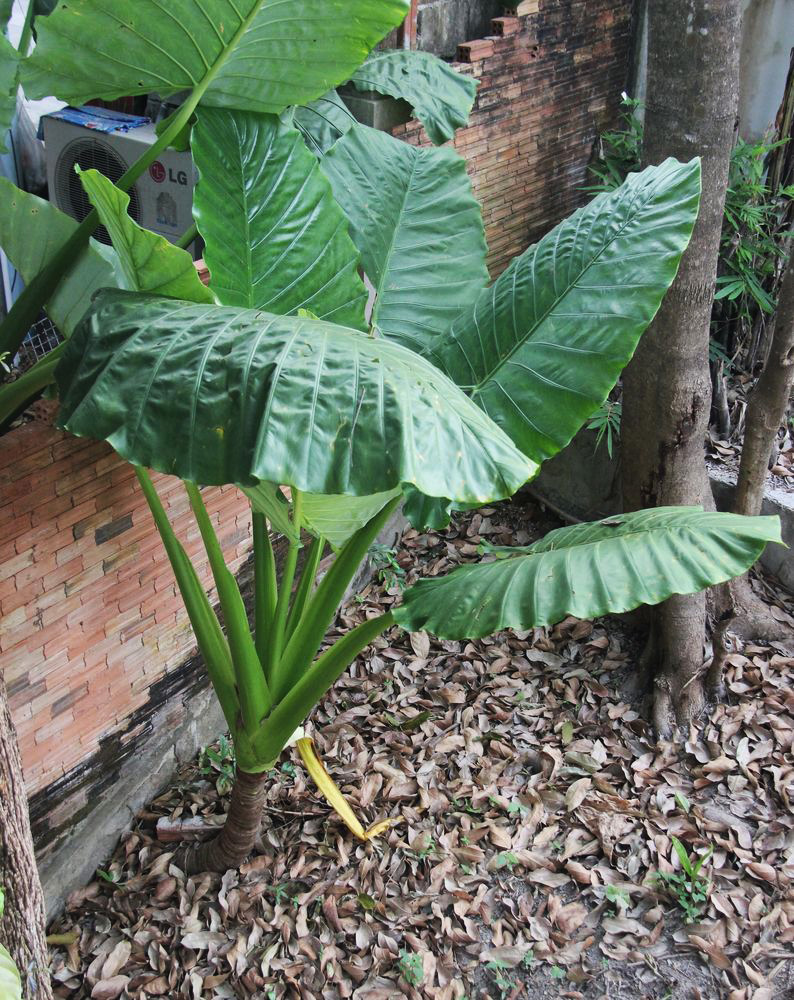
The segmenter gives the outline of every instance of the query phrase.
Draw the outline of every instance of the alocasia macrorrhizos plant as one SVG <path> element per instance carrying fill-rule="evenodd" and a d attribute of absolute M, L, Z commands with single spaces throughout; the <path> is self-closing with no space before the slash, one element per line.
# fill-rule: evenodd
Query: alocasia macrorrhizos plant
<path fill-rule="evenodd" d="M 102 287 L 75 328 L 71 323 L 79 304 L 59 286 L 49 305 L 71 321 L 56 376 L 61 398 L 60 425 L 76 434 L 103 438 L 135 466 L 180 586 L 208 671 L 236 744 L 238 773 L 224 832 L 189 858 L 191 868 L 235 866 L 248 854 L 259 824 L 265 773 L 317 702 L 365 646 L 394 624 L 457 638 L 627 609 L 705 587 L 745 570 L 780 532 L 777 521 L 669 508 L 556 531 L 530 547 L 492 553 L 496 558 L 414 586 L 396 610 L 365 622 L 320 652 L 342 596 L 376 536 L 400 501 L 416 521 L 443 525 L 453 505 L 475 505 L 510 496 L 565 444 L 608 394 L 671 283 L 694 226 L 699 196 L 699 164 L 668 162 L 631 176 L 619 190 L 597 198 L 520 256 L 489 286 L 481 216 L 460 158 L 451 149 L 415 148 L 351 122 L 330 88 L 343 72 L 305 86 L 281 73 L 279 94 L 295 103 L 325 92 L 308 106 L 277 116 L 260 91 L 247 87 L 245 45 L 227 72 L 210 71 L 189 140 L 200 175 L 193 212 L 205 244 L 213 298 L 189 274 L 185 252 L 139 229 L 127 216 L 125 198 L 94 170 L 80 177 L 115 246 L 111 255 L 89 246 L 78 261 L 90 286 Z M 198 46 L 182 60 L 181 34 L 169 49 L 180 67 L 156 61 L 148 45 L 134 57 L 147 72 L 119 82 L 97 53 L 59 63 L 54 53 L 74 28 L 70 1 L 51 18 L 32 72 L 39 88 L 78 97 L 105 96 L 151 86 L 155 71 L 172 87 L 186 86 L 218 56 Z M 252 501 L 255 592 L 253 629 L 202 502 L 201 485 L 237 483 Z M 183 479 L 217 584 L 225 633 L 157 497 L 146 467 Z M 411 55 L 376 57 L 353 77 L 407 97 L 436 64 L 424 57 L 417 73 L 405 72 Z M 454 86 L 444 86 L 436 103 L 414 97 L 438 139 L 459 123 Z M 9 219 L 31 215 L 30 196 L 18 195 L 9 211 L 0 211 L 0 240 L 15 242 Z M 179 20 L 222 9 L 227 4 L 182 0 Z M 267 526 L 289 540 L 279 579 Z M 356 70 L 331 50 L 340 42 L 330 32 L 321 51 L 328 64 Z M 316 569 L 327 541 L 335 551 L 334 562 L 318 584 Z M 291 2 L 250 5 L 245 10 L 280 8 L 289 34 Z M 364 18 L 399 5 L 360 1 Z M 369 315 L 358 256 L 376 294 Z M 106 2 L 83 0 L 81 7 L 110 18 Z M 305 533 L 312 537 L 300 574 L 297 560 Z M 227 21 L 208 19 L 225 40 Z"/>

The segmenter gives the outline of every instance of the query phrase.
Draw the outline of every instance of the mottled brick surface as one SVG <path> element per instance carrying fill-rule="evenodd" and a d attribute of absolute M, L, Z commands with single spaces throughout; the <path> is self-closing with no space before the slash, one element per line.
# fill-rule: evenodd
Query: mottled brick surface
<path fill-rule="evenodd" d="M 194 653 L 195 645 L 167 560 L 132 469 L 106 445 L 75 438 L 56 430 L 46 420 L 36 420 L 4 436 L 0 450 L 0 657 L 17 728 L 29 792 L 33 794 L 57 782 L 95 754 L 102 741 L 125 729 L 130 717 L 147 703 L 152 686 Z M 230 568 L 236 571 L 248 557 L 250 542 L 250 510 L 245 497 L 232 487 L 204 490 L 205 501 L 222 538 Z M 198 533 L 191 521 L 183 487 L 177 479 L 157 475 L 153 478 L 166 508 L 209 591 L 211 578 Z"/>
<path fill-rule="evenodd" d="M 496 18 L 489 38 L 462 41 L 459 47 L 457 69 L 476 78 L 480 85 L 469 127 L 458 132 L 452 144 L 467 160 L 474 191 L 482 205 L 489 249 L 488 268 L 495 278 L 511 260 L 587 199 L 581 188 L 588 183 L 586 168 L 599 132 L 615 124 L 628 72 L 632 0 L 540 0 L 536 12 L 525 16 Z M 422 128 L 416 121 L 397 127 L 393 134 L 414 144 L 430 144 Z"/>

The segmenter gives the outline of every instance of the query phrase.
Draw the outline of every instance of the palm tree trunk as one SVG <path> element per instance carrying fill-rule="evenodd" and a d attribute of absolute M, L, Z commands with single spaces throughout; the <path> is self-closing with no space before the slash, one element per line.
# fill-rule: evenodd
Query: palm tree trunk
<path fill-rule="evenodd" d="M 0 923 L 0 940 L 7 948 L 22 976 L 23 996 L 29 1000 L 51 1000 L 52 995 L 49 972 L 49 961 L 45 937 L 46 919 L 43 895 L 35 860 L 21 763 L 16 736 L 8 705 L 3 677 L 0 672 L 0 883 L 5 895 L 4 915 Z"/>
<path fill-rule="evenodd" d="M 737 116 L 740 25 L 740 0 L 669 0 L 649 4 L 648 88 L 645 123 L 644 161 L 652 165 L 671 155 L 685 162 L 697 154 L 702 157 L 703 187 L 700 213 L 690 245 L 683 257 L 677 277 L 624 375 L 624 396 L 621 432 L 624 461 L 624 507 L 629 510 L 660 505 L 702 504 L 705 481 L 704 442 L 710 409 L 711 383 L 708 360 L 709 333 L 730 156 Z M 676 721 L 683 724 L 698 715 L 706 701 L 701 677 L 706 611 L 703 594 L 674 598 L 652 611 L 654 648 L 647 660 L 655 664 L 655 722 L 658 733 L 668 735 Z"/>
<path fill-rule="evenodd" d="M 183 864 L 187 875 L 207 871 L 223 872 L 240 867 L 252 852 L 260 827 L 266 791 L 267 772 L 248 773 L 238 769 L 232 791 L 230 805 L 224 826 L 216 838 L 186 849 Z"/>

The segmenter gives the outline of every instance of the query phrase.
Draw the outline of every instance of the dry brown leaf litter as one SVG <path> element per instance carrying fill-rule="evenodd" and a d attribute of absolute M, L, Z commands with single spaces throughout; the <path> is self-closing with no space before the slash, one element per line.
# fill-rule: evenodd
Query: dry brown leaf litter
<path fill-rule="evenodd" d="M 99 879 L 73 895 L 54 932 L 76 931 L 74 944 L 54 950 L 54 983 L 59 997 L 313 998 L 496 998 L 520 997 L 778 1000 L 794 996 L 794 660 L 784 646 L 751 646 L 728 657 L 729 698 L 683 745 L 655 744 L 637 706 L 623 695 L 637 651 L 631 636 L 614 620 L 591 622 L 569 619 L 552 629 L 502 633 L 481 642 L 449 642 L 393 630 L 362 656 L 315 713 L 309 728 L 329 769 L 365 823 L 390 814 L 404 820 L 371 845 L 355 841 L 308 784 L 297 757 L 287 756 L 270 786 L 259 851 L 240 872 L 186 878 L 172 862 L 173 846 L 154 839 L 156 818 L 220 817 L 225 807 L 216 785 L 191 768 L 142 815 L 105 869 L 116 884 Z M 535 535 L 540 509 L 506 504 L 462 518 L 445 535 L 406 533 L 398 558 L 409 579 L 441 573 L 476 556 L 478 542 L 525 543 Z M 713 882 L 708 906 L 699 923 L 689 924 L 654 875 L 679 869 L 670 836 L 675 835 L 696 855 L 714 849 L 703 871 Z M 374 582 L 346 607 L 339 622 L 342 631 L 400 599 Z M 791 612 L 791 600 L 766 583 L 767 595 Z"/>

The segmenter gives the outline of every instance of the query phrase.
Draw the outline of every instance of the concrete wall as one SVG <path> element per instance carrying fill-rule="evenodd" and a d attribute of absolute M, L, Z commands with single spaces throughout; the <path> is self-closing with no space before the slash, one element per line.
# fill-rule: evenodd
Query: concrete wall
<path fill-rule="evenodd" d="M 419 1 L 417 15 L 417 48 L 443 57 L 454 58 L 459 43 L 484 36 L 490 33 L 491 19 L 503 13 L 503 4 L 496 0 L 423 0 Z"/>

